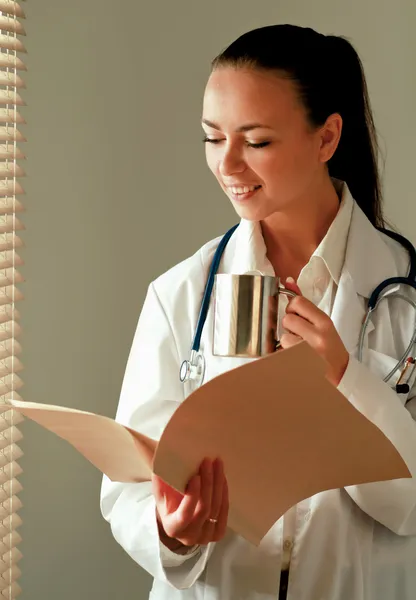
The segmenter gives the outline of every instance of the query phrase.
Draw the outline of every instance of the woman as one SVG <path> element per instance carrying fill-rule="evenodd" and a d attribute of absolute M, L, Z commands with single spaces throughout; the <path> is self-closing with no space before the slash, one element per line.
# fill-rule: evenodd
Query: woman
<path fill-rule="evenodd" d="M 383 224 L 374 127 L 362 67 L 354 48 L 344 39 L 293 26 L 281 25 L 256 29 L 240 37 L 215 59 L 204 97 L 202 123 L 205 134 L 207 163 L 242 221 L 226 247 L 219 272 L 278 274 L 289 288 L 301 294 L 289 302 L 282 322 L 285 332 L 281 341 L 284 349 L 304 339 L 326 360 L 328 380 L 391 439 L 414 475 L 416 471 L 415 387 L 407 394 L 398 395 L 394 388 L 397 376 L 388 384 L 382 380 L 408 344 L 414 316 L 408 304 L 393 298 L 381 303 L 367 330 L 363 364 L 356 359 L 359 333 L 370 292 L 385 278 L 407 274 L 408 256 L 402 246 L 375 229 Z M 104 476 L 101 501 L 102 514 L 111 525 L 113 535 L 126 552 L 155 578 L 151 598 L 194 600 L 269 600 L 286 597 L 293 600 L 414 600 L 416 591 L 416 484 L 414 478 L 357 486 L 324 492 L 298 504 L 280 519 L 256 548 L 227 529 L 228 494 L 222 461 L 205 460 L 182 496 L 158 479 L 140 484 L 112 483 Z M 219 239 L 215 239 L 150 284 L 131 350 L 116 419 L 157 439 L 180 402 L 192 391 L 192 383 L 181 384 L 178 375 L 181 361 L 188 356 L 209 267 Z M 212 309 L 201 342 L 207 362 L 205 381 L 245 361 L 212 357 Z"/>

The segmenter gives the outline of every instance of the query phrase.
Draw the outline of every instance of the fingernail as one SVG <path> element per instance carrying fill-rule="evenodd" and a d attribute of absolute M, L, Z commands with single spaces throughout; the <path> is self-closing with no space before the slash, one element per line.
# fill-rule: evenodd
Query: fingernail
<path fill-rule="evenodd" d="M 286 278 L 286 282 L 291 283 L 296 283 L 294 278 L 290 276 Z"/>

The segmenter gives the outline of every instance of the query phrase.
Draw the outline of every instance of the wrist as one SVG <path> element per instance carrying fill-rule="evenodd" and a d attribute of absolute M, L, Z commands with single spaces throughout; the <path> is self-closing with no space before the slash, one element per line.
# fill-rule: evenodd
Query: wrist
<path fill-rule="evenodd" d="M 347 352 L 346 356 L 343 361 L 341 367 L 340 367 L 336 370 L 331 370 L 327 375 L 327 379 L 328 379 L 330 383 L 336 387 L 338 387 L 347 369 L 349 362 L 349 355 Z"/>

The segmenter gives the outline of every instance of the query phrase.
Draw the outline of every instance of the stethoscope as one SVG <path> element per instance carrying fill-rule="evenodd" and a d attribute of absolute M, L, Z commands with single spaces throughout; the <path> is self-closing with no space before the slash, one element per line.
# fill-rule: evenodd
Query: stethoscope
<path fill-rule="evenodd" d="M 409 344 L 393 369 L 383 379 L 387 383 L 399 369 L 403 367 L 402 372 L 395 385 L 397 393 L 409 393 L 409 382 L 412 374 L 416 367 L 415 357 L 409 356 L 416 345 L 416 302 L 402 294 L 398 292 L 383 293 L 389 286 L 398 284 L 407 285 L 416 290 L 416 251 L 412 243 L 405 237 L 395 232 L 378 227 L 378 230 L 400 243 L 407 250 L 410 260 L 410 267 L 407 277 L 392 277 L 381 282 L 374 290 L 369 298 L 366 315 L 360 331 L 358 346 L 358 361 L 362 361 L 363 350 L 365 335 L 372 313 L 376 310 L 380 302 L 386 297 L 398 297 L 410 304 L 415 311 L 415 320 L 413 333 Z M 204 379 L 205 371 L 205 359 L 200 349 L 201 338 L 208 312 L 216 274 L 227 243 L 238 226 L 238 224 L 227 231 L 221 240 L 215 252 L 210 268 L 202 300 L 189 359 L 184 361 L 180 368 L 180 382 L 192 381 L 201 386 Z"/>

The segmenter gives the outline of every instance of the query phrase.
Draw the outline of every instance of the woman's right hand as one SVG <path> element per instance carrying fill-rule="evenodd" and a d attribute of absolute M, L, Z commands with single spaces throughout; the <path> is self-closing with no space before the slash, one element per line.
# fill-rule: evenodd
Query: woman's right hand
<path fill-rule="evenodd" d="M 162 542 L 173 550 L 181 546 L 205 545 L 211 542 L 219 541 L 224 537 L 227 525 L 229 504 L 228 499 L 228 488 L 222 461 L 218 459 L 214 460 L 204 459 L 200 466 L 198 473 L 189 480 L 185 494 L 182 494 L 167 484 L 156 475 L 152 476 L 153 493 L 156 501 L 157 516 Z M 167 541 L 163 533 L 168 537 Z"/>

